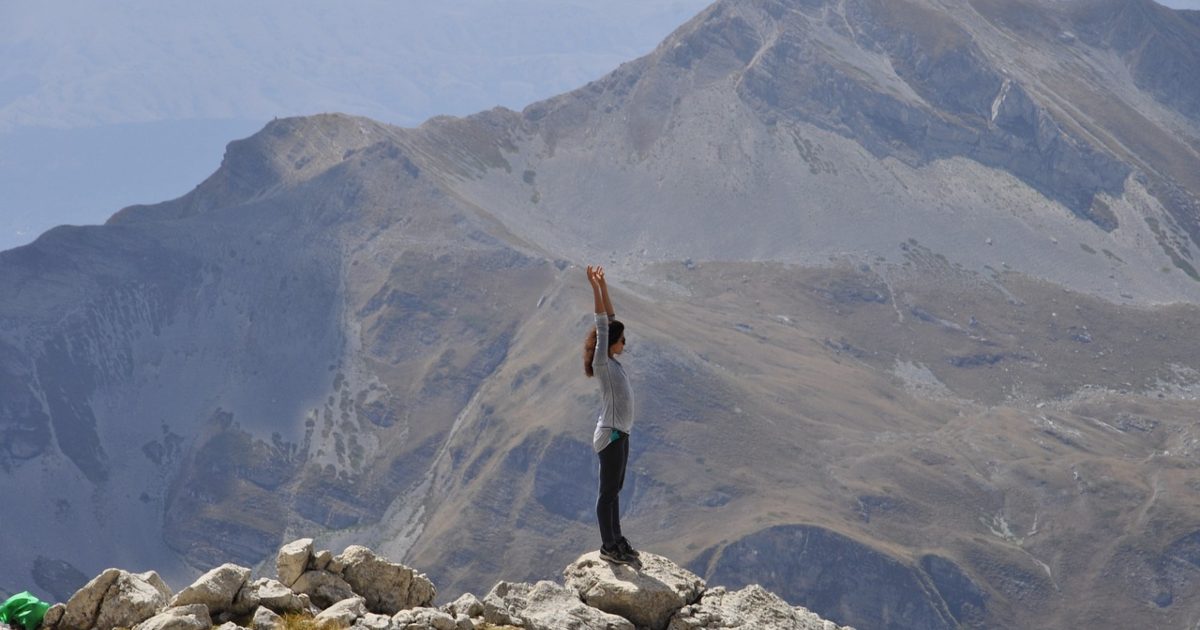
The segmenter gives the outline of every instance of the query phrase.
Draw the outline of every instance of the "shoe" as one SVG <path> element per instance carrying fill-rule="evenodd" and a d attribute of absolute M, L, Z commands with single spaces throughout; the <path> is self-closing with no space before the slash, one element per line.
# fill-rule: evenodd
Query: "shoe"
<path fill-rule="evenodd" d="M 633 557 L 623 552 L 619 546 L 615 545 L 612 547 L 602 546 L 599 552 L 600 558 L 615 564 L 629 564 L 637 560 Z"/>
<path fill-rule="evenodd" d="M 640 553 L 632 547 L 628 540 L 624 537 L 621 537 L 617 543 L 617 548 L 626 555 L 635 558 L 640 558 Z"/>

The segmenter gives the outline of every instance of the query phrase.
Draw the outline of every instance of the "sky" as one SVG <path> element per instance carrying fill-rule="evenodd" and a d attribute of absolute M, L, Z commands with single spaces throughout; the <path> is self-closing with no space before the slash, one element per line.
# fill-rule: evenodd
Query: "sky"
<path fill-rule="evenodd" d="M 1200 10 L 1200 0 L 1158 0 L 1160 4 L 1170 7 L 1178 9 Z"/>

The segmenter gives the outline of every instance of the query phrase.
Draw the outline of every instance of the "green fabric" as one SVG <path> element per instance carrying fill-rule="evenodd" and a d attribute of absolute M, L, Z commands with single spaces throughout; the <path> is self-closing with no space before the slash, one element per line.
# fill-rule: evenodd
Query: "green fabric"
<path fill-rule="evenodd" d="M 39 627 L 50 604 L 42 601 L 27 591 L 12 596 L 0 605 L 0 622 L 11 624 L 16 623 L 21 625 L 26 630 L 35 630 Z"/>

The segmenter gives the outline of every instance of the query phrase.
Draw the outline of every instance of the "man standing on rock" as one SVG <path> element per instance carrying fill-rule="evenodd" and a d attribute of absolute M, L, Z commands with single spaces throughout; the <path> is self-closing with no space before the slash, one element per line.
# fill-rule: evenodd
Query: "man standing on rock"
<path fill-rule="evenodd" d="M 633 423 L 633 395 L 625 370 L 615 357 L 623 352 L 625 346 L 624 325 L 617 320 L 609 297 L 603 267 L 587 266 L 587 276 L 593 292 L 596 327 L 589 332 L 584 348 L 584 367 L 586 376 L 598 378 L 603 402 L 593 437 L 593 446 L 599 457 L 599 487 L 597 505 L 597 515 L 602 541 L 600 557 L 613 563 L 624 564 L 637 563 L 639 554 L 621 533 L 619 517 L 619 493 L 623 486 L 629 451 L 629 433 Z"/>

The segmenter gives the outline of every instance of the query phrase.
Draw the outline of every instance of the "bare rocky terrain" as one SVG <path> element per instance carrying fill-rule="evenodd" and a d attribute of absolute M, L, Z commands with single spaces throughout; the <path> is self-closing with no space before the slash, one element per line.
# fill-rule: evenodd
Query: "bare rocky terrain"
<path fill-rule="evenodd" d="M 187 196 L 158 205 L 126 207 L 103 227 L 57 229 L 0 259 L 0 476 L 8 501 L 0 589 L 20 591 L 32 580 L 48 596 L 64 598 L 105 567 L 154 568 L 176 585 L 225 560 L 260 565 L 283 541 L 314 532 L 324 547 L 364 544 L 426 571 L 450 592 L 481 591 L 498 580 L 544 580 L 594 545 L 594 457 L 588 445 L 596 397 L 578 362 L 591 306 L 580 264 L 607 265 L 618 315 L 629 324 L 626 361 L 639 397 L 624 527 L 636 546 L 679 560 L 703 578 L 735 589 L 754 583 L 835 623 L 865 628 L 1192 626 L 1200 618 L 1195 404 L 1200 388 L 1200 280 L 1194 264 L 1200 220 L 1200 85 L 1185 72 L 1200 53 L 1200 19 L 1147 1 L 747 0 L 716 2 L 649 54 L 578 90 L 516 112 L 500 109 L 404 129 L 342 114 L 280 120 L 229 147 L 221 168 Z"/>

